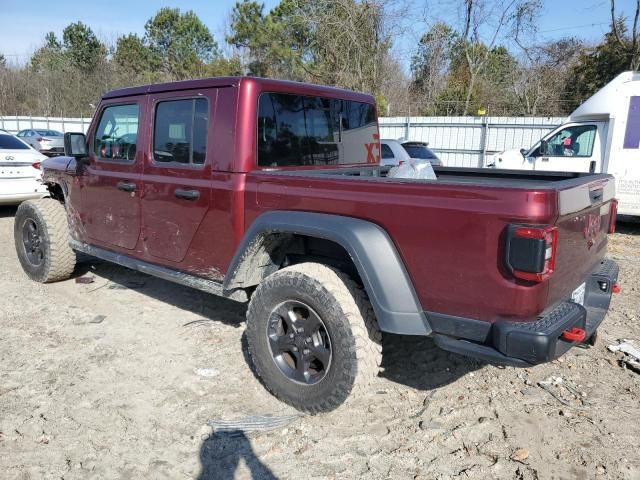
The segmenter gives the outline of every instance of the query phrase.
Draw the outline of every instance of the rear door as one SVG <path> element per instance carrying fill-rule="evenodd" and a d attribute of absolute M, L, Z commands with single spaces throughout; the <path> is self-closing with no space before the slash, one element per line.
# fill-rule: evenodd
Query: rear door
<path fill-rule="evenodd" d="M 97 114 L 99 118 L 88 135 L 88 141 L 90 164 L 79 178 L 81 185 L 81 201 L 77 206 L 85 233 L 92 241 L 105 246 L 114 246 L 129 250 L 135 249 L 138 240 L 141 226 L 140 213 L 140 195 L 142 191 L 141 174 L 144 152 L 144 108 L 146 97 L 141 96 L 128 99 L 119 99 L 103 104 Z"/>
<path fill-rule="evenodd" d="M 606 125 L 602 122 L 568 124 L 547 139 L 544 145 L 538 146 L 533 153 L 534 170 L 578 172 L 601 172 L 603 154 L 602 149 L 606 135 L 605 131 Z"/>
<path fill-rule="evenodd" d="M 167 261 L 177 265 L 183 261 L 194 237 L 210 205 L 211 185 L 211 155 L 207 155 L 209 133 L 217 96 L 217 89 L 205 89 L 184 93 L 173 92 L 157 94 L 150 97 L 150 107 L 152 128 L 148 158 L 144 168 L 144 192 L 142 203 L 143 243 L 150 260 Z"/>

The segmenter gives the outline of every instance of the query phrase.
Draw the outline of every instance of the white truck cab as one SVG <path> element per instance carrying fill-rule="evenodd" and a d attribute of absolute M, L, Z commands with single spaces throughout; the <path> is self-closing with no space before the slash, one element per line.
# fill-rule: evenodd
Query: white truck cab
<path fill-rule="evenodd" d="M 619 202 L 618 213 L 622 215 L 640 216 L 640 72 L 625 72 L 619 75 L 580 106 L 570 115 L 567 122 L 553 130 L 529 149 L 511 150 L 497 153 L 488 159 L 486 166 L 495 168 L 552 171 L 587 172 L 610 173 L 616 178 L 616 196 Z"/>

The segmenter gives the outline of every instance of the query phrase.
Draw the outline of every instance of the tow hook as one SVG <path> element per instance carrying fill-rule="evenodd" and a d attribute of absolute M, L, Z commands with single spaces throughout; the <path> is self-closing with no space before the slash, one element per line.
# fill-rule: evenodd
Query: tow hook
<path fill-rule="evenodd" d="M 576 327 L 574 327 L 569 330 L 563 331 L 561 337 L 565 340 L 575 342 L 583 342 L 586 337 L 586 330 Z"/>

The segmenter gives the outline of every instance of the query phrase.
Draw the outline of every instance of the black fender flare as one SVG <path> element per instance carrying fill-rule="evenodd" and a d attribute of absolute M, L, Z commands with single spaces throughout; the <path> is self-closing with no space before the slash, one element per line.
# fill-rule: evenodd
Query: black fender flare
<path fill-rule="evenodd" d="M 224 290 L 232 290 L 243 286 L 237 283 L 237 274 L 250 256 L 255 254 L 263 243 L 263 239 L 272 234 L 296 234 L 325 239 L 335 242 L 346 250 L 357 269 L 376 315 L 380 329 L 385 332 L 414 335 L 430 335 L 432 331 L 427 318 L 421 306 L 403 262 L 393 242 L 385 230 L 374 223 L 357 218 L 328 214 L 292 211 L 270 211 L 259 216 L 246 232 L 230 264 L 223 286 Z"/>

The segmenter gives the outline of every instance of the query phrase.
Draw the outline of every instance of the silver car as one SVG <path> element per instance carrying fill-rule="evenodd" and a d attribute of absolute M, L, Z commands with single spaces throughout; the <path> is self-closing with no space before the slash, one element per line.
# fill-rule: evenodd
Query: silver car
<path fill-rule="evenodd" d="M 64 134 L 58 131 L 47 129 L 26 129 L 18 132 L 16 136 L 33 147 L 33 148 L 42 153 L 49 156 L 64 155 Z"/>

